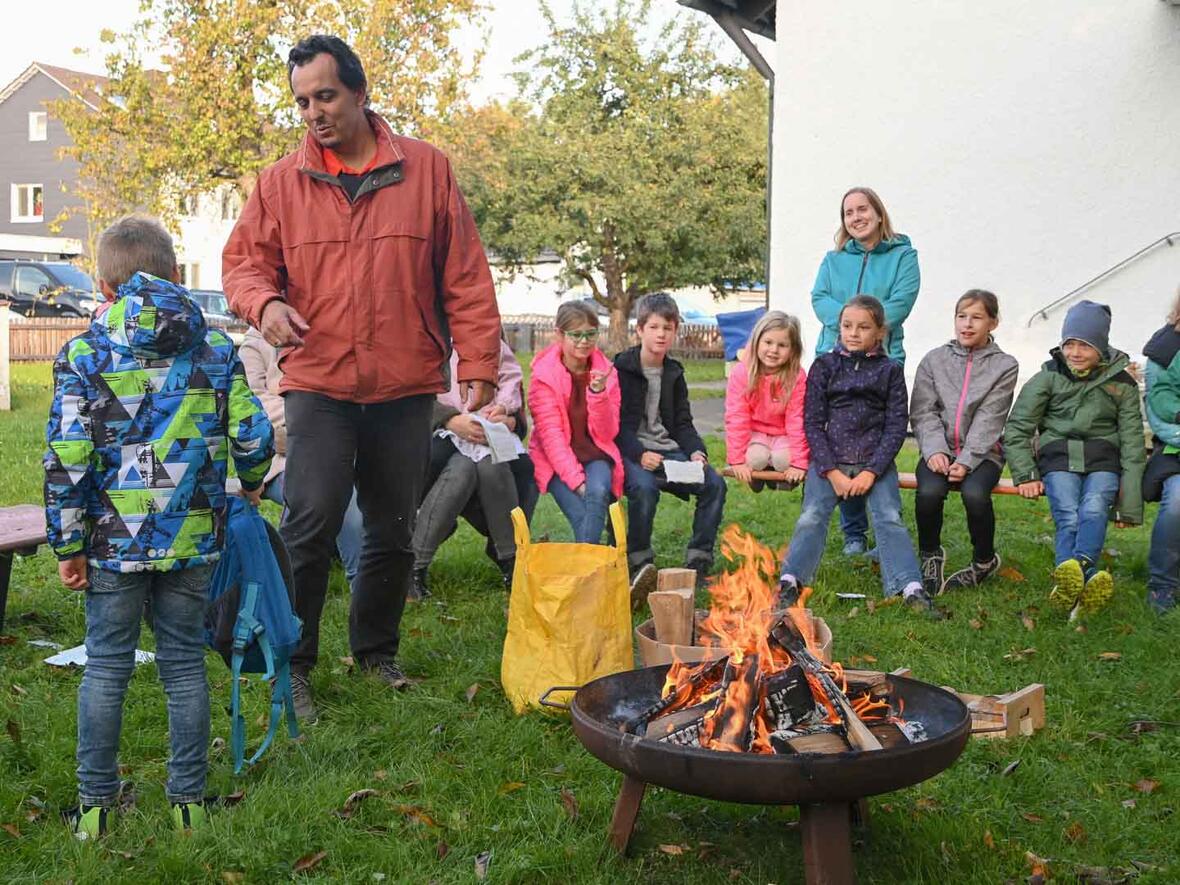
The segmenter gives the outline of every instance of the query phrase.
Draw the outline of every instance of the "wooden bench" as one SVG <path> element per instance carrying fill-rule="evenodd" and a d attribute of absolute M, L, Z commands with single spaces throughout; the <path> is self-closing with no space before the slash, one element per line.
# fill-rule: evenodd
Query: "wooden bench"
<path fill-rule="evenodd" d="M 40 545 L 47 543 L 44 508 L 36 505 L 19 505 L 0 509 L 0 632 L 4 628 L 5 613 L 14 554 L 34 555 Z"/>
<path fill-rule="evenodd" d="M 770 483 L 780 483 L 785 482 L 785 474 L 777 471 L 762 470 L 764 471 L 753 471 L 753 479 L 759 480 Z M 1019 491 L 1010 479 L 1002 478 L 992 490 L 992 494 L 1019 495 Z M 899 487 L 905 489 L 917 489 L 916 475 L 912 473 L 898 473 Z M 725 476 L 733 478 L 734 474 L 731 468 L 726 467 L 720 472 Z M 958 483 L 951 483 L 949 488 L 953 491 L 958 491 Z"/>

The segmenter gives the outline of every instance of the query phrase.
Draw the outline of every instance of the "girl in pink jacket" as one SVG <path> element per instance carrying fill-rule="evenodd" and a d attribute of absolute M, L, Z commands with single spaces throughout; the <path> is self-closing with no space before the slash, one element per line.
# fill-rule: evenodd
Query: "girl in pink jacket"
<path fill-rule="evenodd" d="M 803 409 L 807 374 L 801 366 L 802 341 L 798 319 L 779 311 L 769 311 L 760 318 L 752 331 L 744 359 L 738 362 L 730 374 L 726 399 L 725 424 L 728 462 L 735 477 L 760 491 L 762 485 L 752 480 L 752 471 L 770 468 L 783 473 L 789 486 L 802 481 L 809 465 L 810 454 L 803 427 Z"/>
<path fill-rule="evenodd" d="M 572 526 L 575 542 L 600 544 L 609 504 L 623 492 L 623 465 L 614 437 L 618 434 L 621 399 L 617 375 L 607 357 L 596 347 L 598 315 L 584 302 L 565 302 L 559 307 L 556 317 L 556 342 L 535 356 L 527 399 L 534 424 L 528 451 L 534 463 L 536 482 L 541 492 L 550 492 Z"/>

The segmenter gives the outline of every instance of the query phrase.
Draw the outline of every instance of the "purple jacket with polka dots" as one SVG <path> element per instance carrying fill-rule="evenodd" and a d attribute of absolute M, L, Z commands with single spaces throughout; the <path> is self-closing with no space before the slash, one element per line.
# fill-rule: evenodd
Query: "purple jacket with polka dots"
<path fill-rule="evenodd" d="M 811 451 L 811 461 L 821 475 L 843 464 L 864 466 L 879 477 L 890 468 L 904 441 L 908 424 L 907 393 L 903 370 L 900 364 L 890 359 L 879 348 L 869 353 L 851 353 L 838 345 L 835 350 L 817 357 L 808 372 L 804 412 L 804 428 Z"/>

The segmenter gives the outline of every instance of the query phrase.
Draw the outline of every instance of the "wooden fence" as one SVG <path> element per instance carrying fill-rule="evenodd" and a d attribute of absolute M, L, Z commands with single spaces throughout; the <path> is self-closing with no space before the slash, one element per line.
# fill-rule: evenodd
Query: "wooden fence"
<path fill-rule="evenodd" d="M 551 343 L 555 327 L 553 319 L 530 316 L 525 318 L 506 316 L 502 321 L 509 345 L 517 352 L 536 352 Z M 721 359 L 724 355 L 724 347 L 718 326 L 709 325 L 685 324 L 680 327 L 676 343 L 672 350 L 673 356 L 697 359 L 714 358 Z M 629 339 L 631 344 L 639 343 L 632 329 Z M 605 326 L 602 333 L 605 337 Z"/>
<path fill-rule="evenodd" d="M 12 361 L 49 361 L 55 358 L 63 345 L 69 340 L 85 331 L 90 326 L 90 320 L 83 318 L 25 318 L 12 316 L 9 326 L 9 356 Z"/>

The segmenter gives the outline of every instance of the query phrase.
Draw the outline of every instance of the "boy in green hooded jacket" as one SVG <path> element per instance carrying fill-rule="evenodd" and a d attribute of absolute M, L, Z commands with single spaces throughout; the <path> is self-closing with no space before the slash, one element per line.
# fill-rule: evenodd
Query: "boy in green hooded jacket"
<path fill-rule="evenodd" d="M 1129 525 L 1143 522 L 1141 483 L 1146 460 L 1145 441 L 1137 382 L 1127 371 L 1129 356 L 1109 346 L 1110 307 L 1084 300 L 1069 309 L 1063 324 L 1061 342 L 1039 372 L 1024 385 L 1008 419 L 1004 435 L 1004 447 L 1014 483 L 1025 498 L 1046 494 L 1056 527 L 1054 583 L 1051 601 L 1075 614 L 1093 612 L 1105 605 L 1114 590 L 1112 576 L 1097 565 L 1104 544 L 1108 517 Z"/>

